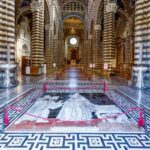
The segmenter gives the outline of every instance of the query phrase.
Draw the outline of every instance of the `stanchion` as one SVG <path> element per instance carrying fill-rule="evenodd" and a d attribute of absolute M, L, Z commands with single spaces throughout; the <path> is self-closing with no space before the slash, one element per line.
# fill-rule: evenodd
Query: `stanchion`
<path fill-rule="evenodd" d="M 57 72 L 56 77 L 57 81 L 59 78 L 59 74 L 61 73 Z"/>
<path fill-rule="evenodd" d="M 0 119 L 2 119 L 0 132 L 4 132 L 4 127 L 5 129 L 4 124 L 4 110 L 2 113 L 2 118 Z"/>
<path fill-rule="evenodd" d="M 143 116 L 143 111 L 144 110 L 140 109 L 138 122 L 138 127 L 141 128 L 139 127 L 144 127 L 145 124 Z"/>
<path fill-rule="evenodd" d="M 4 107 L 4 126 L 7 126 L 9 123 L 8 110 L 6 104 Z"/>
<path fill-rule="evenodd" d="M 103 92 L 106 92 L 108 89 L 106 81 L 104 81 L 103 83 L 102 81 L 103 89 L 102 87 Z"/>
<path fill-rule="evenodd" d="M 91 76 L 89 74 L 88 76 L 88 80 L 91 80 Z"/>
<path fill-rule="evenodd" d="M 46 93 L 47 91 L 47 86 L 45 82 L 43 85 L 43 92 Z"/>

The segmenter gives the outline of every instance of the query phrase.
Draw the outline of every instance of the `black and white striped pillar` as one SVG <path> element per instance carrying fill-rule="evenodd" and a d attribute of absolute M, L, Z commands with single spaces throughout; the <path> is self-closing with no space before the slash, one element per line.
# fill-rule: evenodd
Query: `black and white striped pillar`
<path fill-rule="evenodd" d="M 17 68 L 15 62 L 15 0 L 0 0 L 0 87 L 9 87 L 17 85 L 17 72 L 16 74 Z"/>
<path fill-rule="evenodd" d="M 7 58 L 10 57 L 9 61 L 11 62 L 9 63 L 14 63 L 15 61 L 15 0 L 0 0 L 0 63 L 7 63 Z M 10 52 L 7 52 L 8 51 Z"/>
<path fill-rule="evenodd" d="M 47 24 L 45 26 L 45 59 L 46 67 L 49 68 L 51 67 L 51 63 L 50 62 L 51 56 L 50 43 L 50 37 L 51 31 L 50 30 L 50 26 L 51 25 Z"/>
<path fill-rule="evenodd" d="M 116 32 L 115 27 L 115 14 L 117 10 L 117 6 L 115 2 L 109 2 L 109 0 L 105 0 L 104 3 L 104 32 L 103 49 L 103 64 L 107 64 L 109 66 L 108 71 L 111 71 L 112 66 L 113 68 L 113 63 L 115 60 L 115 30 Z"/>
<path fill-rule="evenodd" d="M 39 66 L 44 63 L 44 0 L 32 0 L 31 8 L 32 12 L 32 65 L 35 66 Z"/>
<path fill-rule="evenodd" d="M 88 56 L 87 54 L 88 60 L 88 66 L 89 68 L 92 63 L 93 65 L 93 35 L 88 35 L 88 50 L 87 48 L 88 52 Z"/>
<path fill-rule="evenodd" d="M 95 64 L 95 68 L 100 68 L 100 38 L 101 26 L 97 24 L 96 26 L 95 24 L 95 30 L 94 41 L 93 56 L 93 64 Z"/>
<path fill-rule="evenodd" d="M 88 47 L 88 41 L 89 43 L 88 39 L 85 39 L 84 42 L 83 55 L 81 56 L 82 62 L 85 68 L 88 68 L 88 57 L 89 55 L 88 50 L 89 52 Z"/>
<path fill-rule="evenodd" d="M 150 87 L 150 22 L 150 1 L 148 0 L 136 0 L 135 9 L 135 42 L 134 61 L 134 65 L 132 75 L 132 84 L 139 88 Z"/>

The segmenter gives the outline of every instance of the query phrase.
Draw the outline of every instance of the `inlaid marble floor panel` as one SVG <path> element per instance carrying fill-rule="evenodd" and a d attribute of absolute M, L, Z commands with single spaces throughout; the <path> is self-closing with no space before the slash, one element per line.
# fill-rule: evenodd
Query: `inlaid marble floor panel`
<path fill-rule="evenodd" d="M 128 130 L 120 133 L 116 132 L 103 132 L 99 130 L 95 131 L 86 131 L 86 133 L 78 131 L 74 132 L 61 133 L 60 130 L 58 134 L 57 129 L 52 132 L 44 132 L 34 131 L 28 132 L 18 131 L 20 132 L 15 131 L 9 132 L 11 131 L 4 130 L 0 132 L 0 150 L 150 150 L 150 134 L 146 134 L 144 131 L 138 132 L 128 132 Z M 59 79 L 55 80 L 56 76 L 39 76 L 34 77 L 24 76 L 18 76 L 19 84 L 17 87 L 9 89 L 0 89 L 0 107 L 5 103 L 10 103 L 13 99 L 17 103 L 13 103 L 13 105 L 19 107 L 23 113 L 27 111 L 33 104 L 36 100 L 37 97 L 42 95 L 43 93 L 42 87 L 44 82 L 50 83 L 54 82 L 58 86 L 67 87 L 66 83 L 72 81 L 68 79 L 76 79 L 78 82 L 77 87 L 85 87 L 91 85 L 92 80 L 88 78 L 81 70 L 75 68 L 69 69 L 61 75 Z M 113 78 L 108 80 L 109 90 L 106 94 L 110 97 L 110 92 L 116 101 L 124 107 L 124 111 L 126 111 L 131 107 L 138 107 L 142 105 L 144 109 L 146 109 L 147 114 L 145 115 L 149 123 L 150 121 L 150 114 L 149 116 L 150 108 L 150 94 L 148 90 L 139 90 L 128 85 L 128 81 L 126 81 L 120 78 Z M 9 111 L 10 123 L 14 122 L 18 115 L 15 111 Z M 134 112 L 132 115 L 136 122 L 139 116 L 139 112 Z M 103 81 L 103 78 L 93 75 L 94 81 Z M 2 122 L 3 115 L 2 110 L 0 116 Z M 98 92 L 102 92 L 100 85 Z M 57 92 L 63 94 L 60 90 Z M 28 104 L 25 108 L 24 104 Z M 52 83 L 50 86 L 53 87 Z M 85 84 L 82 83 L 85 82 Z"/>

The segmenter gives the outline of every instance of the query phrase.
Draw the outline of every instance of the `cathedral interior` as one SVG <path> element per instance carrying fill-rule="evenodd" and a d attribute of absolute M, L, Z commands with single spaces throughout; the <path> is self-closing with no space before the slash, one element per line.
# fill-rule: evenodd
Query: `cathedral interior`
<path fill-rule="evenodd" d="M 150 38 L 150 0 L 0 0 L 0 150 L 150 150 Z"/>

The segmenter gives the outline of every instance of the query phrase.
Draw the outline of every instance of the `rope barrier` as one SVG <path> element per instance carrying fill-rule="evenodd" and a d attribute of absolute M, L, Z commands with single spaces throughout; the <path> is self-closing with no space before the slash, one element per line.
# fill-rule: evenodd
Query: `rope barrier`
<path fill-rule="evenodd" d="M 24 113 L 19 109 L 11 105 L 10 104 L 9 109 L 12 110 L 25 114 L 29 116 L 34 117 L 39 119 L 48 120 L 46 121 L 54 120 L 54 119 L 50 119 L 42 117 L 25 112 L 26 113 Z M 55 120 L 56 120 L 57 119 L 55 119 Z"/>
<path fill-rule="evenodd" d="M 47 87 L 47 84 L 44 83 L 43 86 L 43 92 L 46 93 L 48 89 L 49 90 L 89 90 L 90 87 L 93 91 L 94 89 L 97 90 L 98 88 L 98 86 L 94 86 L 84 87 L 77 88 L 69 87 L 64 87 L 54 86 L 50 88 Z"/>
<path fill-rule="evenodd" d="M 6 106 L 5 104 L 3 114 L 3 122 L 4 126 L 5 126 L 9 125 L 9 121 L 8 110 L 10 110 L 10 108 L 14 107 L 12 105 Z M 41 95 L 41 91 L 39 91 L 36 97 L 32 98 L 29 102 L 28 100 L 25 104 L 18 106 L 21 107 L 25 107 L 32 102 L 34 101 L 32 100 L 34 100 Z M 2 124 L 2 126 L 3 126 L 3 125 Z"/>
<path fill-rule="evenodd" d="M 111 119 L 119 117 L 119 116 L 127 114 L 134 111 L 139 111 L 138 127 L 143 127 L 145 123 L 144 119 L 143 118 L 143 109 L 139 107 L 131 108 L 130 108 L 125 112 L 118 113 L 117 115 L 108 116 L 103 118 L 92 119 L 90 120 L 74 121 L 68 121 L 60 120 L 55 118 L 51 119 L 50 118 L 46 118 L 39 116 L 28 113 L 27 112 L 23 113 L 21 109 L 18 109 L 18 108 L 11 105 L 10 105 L 4 108 L 4 124 L 6 127 L 9 123 L 8 110 L 13 110 L 19 112 L 23 114 L 37 118 L 49 121 L 53 121 L 55 122 L 59 121 L 64 122 L 85 122 L 89 121 L 91 122 L 95 122 Z M 116 103 L 117 103 L 116 98 L 115 100 L 112 94 L 109 90 L 106 82 L 104 82 L 106 81 L 102 82 L 103 87 L 102 89 L 104 93 L 108 92 L 108 93 L 113 101 Z M 30 103 L 34 100 L 36 99 L 34 98 L 32 98 L 32 99 L 21 106 L 18 107 L 24 107 Z M 43 92 L 46 93 L 47 89 L 47 87 L 45 83 L 43 86 Z M 41 92 L 40 90 L 38 93 L 38 97 L 41 93 Z M 76 89 L 82 89 L 80 88 L 73 88 Z M 71 88 L 66 88 L 69 89 Z M 87 90 L 87 87 L 86 88 Z"/>
<path fill-rule="evenodd" d="M 144 127 L 145 125 L 144 117 L 143 116 L 143 112 L 144 110 L 142 108 L 138 107 L 139 108 L 139 112 L 138 125 L 139 129 L 140 127 Z M 103 84 L 103 92 L 106 93 L 107 91 L 110 96 L 113 102 L 114 101 L 116 103 L 118 103 L 116 99 L 115 100 L 112 94 L 109 90 L 106 82 L 105 81 L 101 84 Z M 122 107 L 124 107 L 123 105 Z M 120 104 L 119 103 L 119 105 L 120 105 Z"/>
<path fill-rule="evenodd" d="M 4 126 L 7 126 L 9 123 L 8 110 L 8 109 L 5 105 L 4 112 Z"/>
<path fill-rule="evenodd" d="M 40 119 L 42 119 L 48 121 L 56 121 L 54 122 L 58 121 L 61 122 L 59 121 L 66 122 L 87 122 L 88 121 L 95 122 L 111 119 L 116 118 L 122 115 L 124 115 L 134 111 L 138 111 L 136 110 L 140 111 L 142 109 L 138 107 L 128 109 L 128 112 L 125 112 L 119 113 L 116 115 L 109 116 L 104 118 L 100 118 L 88 120 L 74 121 L 68 121 L 67 119 L 67 121 L 54 118 L 50 119 L 52 118 L 46 118 L 31 114 L 26 112 L 24 113 L 19 109 L 11 105 L 10 104 L 9 109 L 12 110 L 22 113 L 26 115 Z"/>

